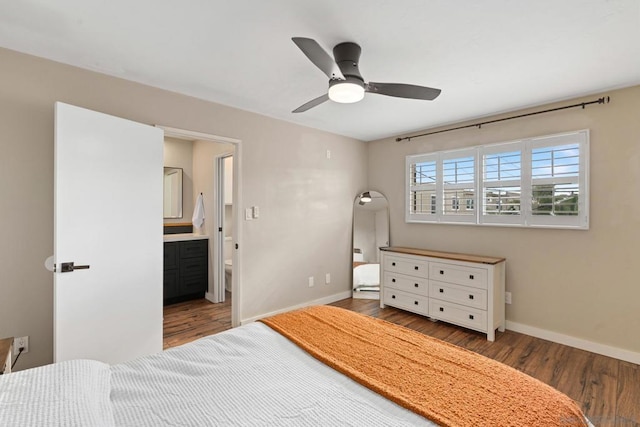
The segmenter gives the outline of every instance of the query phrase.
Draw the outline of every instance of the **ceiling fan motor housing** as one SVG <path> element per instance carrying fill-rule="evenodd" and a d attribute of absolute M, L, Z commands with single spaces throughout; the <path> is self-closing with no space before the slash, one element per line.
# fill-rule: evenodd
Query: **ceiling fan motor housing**
<path fill-rule="evenodd" d="M 363 85 L 364 81 L 359 71 L 358 64 L 361 53 L 361 48 L 358 44 L 351 42 L 344 42 L 335 46 L 333 50 L 334 58 L 342 73 L 348 81 L 350 77 L 357 78 Z"/>

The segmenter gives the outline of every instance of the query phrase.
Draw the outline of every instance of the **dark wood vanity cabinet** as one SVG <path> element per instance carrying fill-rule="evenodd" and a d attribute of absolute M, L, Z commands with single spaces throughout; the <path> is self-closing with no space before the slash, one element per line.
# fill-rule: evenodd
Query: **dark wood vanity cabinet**
<path fill-rule="evenodd" d="M 164 242 L 164 304 L 166 305 L 191 299 L 203 298 L 207 290 L 208 280 L 208 239 Z"/>

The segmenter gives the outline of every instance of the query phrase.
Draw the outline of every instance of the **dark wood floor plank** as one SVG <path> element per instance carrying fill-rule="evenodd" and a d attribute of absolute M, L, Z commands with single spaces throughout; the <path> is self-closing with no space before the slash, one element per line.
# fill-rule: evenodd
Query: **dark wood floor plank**
<path fill-rule="evenodd" d="M 596 426 L 640 427 L 640 366 L 510 331 L 497 333 L 495 342 L 486 341 L 486 335 L 442 322 L 432 322 L 428 318 L 390 307 L 380 309 L 378 300 L 363 300 L 350 298 L 330 304 L 398 324 L 468 349 L 513 367 L 556 388 L 578 402 L 583 410 Z M 164 347 L 168 348 L 188 342 L 203 336 L 231 328 L 231 295 L 227 294 L 227 302 L 220 304 L 212 304 L 205 300 L 192 301 L 165 307 L 164 316 L 165 334 Z"/>

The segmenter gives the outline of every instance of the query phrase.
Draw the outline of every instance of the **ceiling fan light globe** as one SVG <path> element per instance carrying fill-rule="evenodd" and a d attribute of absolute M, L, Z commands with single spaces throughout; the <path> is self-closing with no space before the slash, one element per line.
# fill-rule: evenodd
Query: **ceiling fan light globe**
<path fill-rule="evenodd" d="M 365 92 L 363 85 L 346 81 L 348 82 L 342 82 L 336 83 L 330 86 L 328 92 L 329 99 L 335 102 L 342 103 L 354 103 L 363 99 Z"/>

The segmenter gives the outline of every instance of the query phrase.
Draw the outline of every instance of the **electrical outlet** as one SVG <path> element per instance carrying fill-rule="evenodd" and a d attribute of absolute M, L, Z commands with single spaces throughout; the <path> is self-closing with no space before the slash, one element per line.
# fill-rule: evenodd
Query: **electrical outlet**
<path fill-rule="evenodd" d="M 23 353 L 25 353 L 29 352 L 29 336 L 24 336 L 22 337 L 14 338 L 13 352 L 17 354 L 18 353 L 20 348 L 23 348 Z"/>
<path fill-rule="evenodd" d="M 245 211 L 245 220 L 252 220 L 253 218 L 253 212 L 252 208 L 246 208 Z"/>
<path fill-rule="evenodd" d="M 253 217 L 254 219 L 258 219 L 259 217 L 259 207 L 257 206 L 253 206 Z"/>
<path fill-rule="evenodd" d="M 325 278 L 325 284 L 327 285 L 331 283 L 331 277 L 330 273 L 326 273 Z"/>
<path fill-rule="evenodd" d="M 505 303 L 507 304 L 511 304 L 512 302 L 512 296 L 511 292 L 505 292 Z"/>
<path fill-rule="evenodd" d="M 314 285 L 314 277 L 312 276 L 311 275 L 308 279 L 308 285 L 309 287 L 313 287 Z"/>

